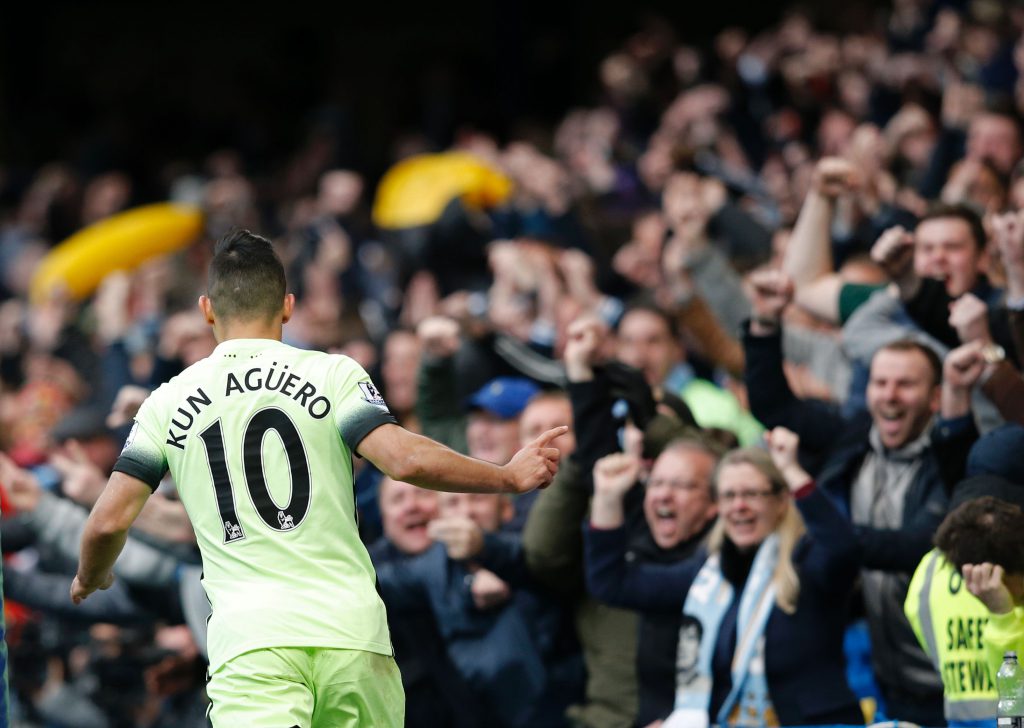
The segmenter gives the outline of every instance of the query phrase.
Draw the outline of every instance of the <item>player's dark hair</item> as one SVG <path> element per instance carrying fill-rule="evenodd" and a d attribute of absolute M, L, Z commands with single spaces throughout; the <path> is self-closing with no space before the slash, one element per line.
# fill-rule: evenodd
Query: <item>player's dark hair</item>
<path fill-rule="evenodd" d="M 269 240 L 244 229 L 237 229 L 228 233 L 217 242 L 209 268 L 207 292 L 215 313 L 219 318 L 248 320 L 269 319 L 280 314 L 286 290 L 286 282 L 284 269 Z"/>

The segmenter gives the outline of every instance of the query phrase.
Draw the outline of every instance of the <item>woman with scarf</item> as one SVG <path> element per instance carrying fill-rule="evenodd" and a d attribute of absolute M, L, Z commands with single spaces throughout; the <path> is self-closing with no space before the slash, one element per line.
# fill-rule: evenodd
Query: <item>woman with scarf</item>
<path fill-rule="evenodd" d="M 797 435 L 778 427 L 766 436 L 769 452 L 756 448 L 735 449 L 723 458 L 715 474 L 714 492 L 720 516 L 709 536 L 707 546 L 690 559 L 671 565 L 642 564 L 627 559 L 625 531 L 615 509 L 605 512 L 601 501 L 632 486 L 638 465 L 630 455 L 616 454 L 599 460 L 594 469 L 595 495 L 586 536 L 587 586 L 596 597 L 612 605 L 653 612 L 682 610 L 685 615 L 677 655 L 676 709 L 664 719 L 663 728 L 704 728 L 710 724 L 758 727 L 863 723 L 863 716 L 846 681 L 842 642 L 846 604 L 859 567 L 856 541 L 852 528 L 796 461 Z"/>

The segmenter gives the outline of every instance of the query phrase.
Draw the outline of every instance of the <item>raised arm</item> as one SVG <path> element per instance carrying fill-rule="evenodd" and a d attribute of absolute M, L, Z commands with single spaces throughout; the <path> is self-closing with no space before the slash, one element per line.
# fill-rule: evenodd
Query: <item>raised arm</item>
<path fill-rule="evenodd" d="M 552 486 L 543 492 L 532 507 L 523 530 L 523 550 L 527 566 L 532 576 L 547 587 L 561 594 L 576 595 L 583 591 L 582 546 L 581 526 L 590 503 L 590 477 L 584 477 L 580 463 L 584 452 L 594 452 L 601 437 L 600 423 L 605 415 L 597 406 L 604 399 L 591 397 L 581 397 L 581 387 L 587 390 L 595 387 L 593 366 L 606 339 L 606 325 L 595 316 L 588 314 L 570 324 L 563 357 L 573 397 L 574 423 L 578 446 L 573 456 L 561 464 Z"/>
<path fill-rule="evenodd" d="M 815 169 L 811 187 L 805 199 L 792 233 L 782 263 L 782 270 L 792 278 L 796 291 L 795 300 L 798 305 L 819 317 L 832 322 L 839 321 L 839 294 L 842 284 L 835 270 L 831 245 L 831 226 L 834 207 L 837 197 L 851 189 L 855 175 L 853 167 L 847 160 L 835 157 L 826 157 L 819 161 Z"/>
<path fill-rule="evenodd" d="M 674 238 L 665 248 L 662 256 L 663 281 L 656 291 L 656 300 L 661 307 L 675 317 L 681 329 L 691 334 L 703 354 L 715 365 L 724 367 L 734 377 L 741 378 L 744 366 L 742 347 L 736 337 L 738 328 L 727 329 L 696 290 L 686 266 L 685 251 Z"/>
<path fill-rule="evenodd" d="M 598 460 L 593 469 L 594 485 L 594 494 L 591 507 L 591 525 L 596 529 L 608 530 L 622 527 L 625 521 L 624 502 L 626 494 L 636 484 L 641 468 L 640 459 L 634 455 L 625 453 L 613 453 Z"/>
<path fill-rule="evenodd" d="M 579 318 L 570 324 L 564 354 L 577 446 L 573 456 L 582 469 L 580 477 L 584 489 L 589 492 L 590 486 L 590 470 L 597 459 L 618 449 L 616 434 L 617 425 L 611 407 L 613 399 L 609 391 L 609 383 L 605 377 L 597 374 L 595 368 L 610 343 L 606 325 L 596 317 L 588 315 Z"/>
<path fill-rule="evenodd" d="M 742 282 L 730 263 L 725 253 L 709 243 L 706 227 L 711 213 L 704 191 L 707 187 L 694 173 L 675 173 L 666 185 L 663 197 L 663 206 L 666 220 L 671 231 L 671 238 L 664 251 L 665 255 L 675 257 L 678 263 L 671 266 L 684 269 L 696 290 L 728 331 L 736 331 L 747 314 L 747 304 L 742 295 Z"/>
<path fill-rule="evenodd" d="M 799 436 L 780 426 L 765 435 L 772 460 L 782 474 L 807 527 L 812 540 L 810 552 L 801 567 L 801 581 L 814 583 L 822 592 L 835 595 L 837 601 L 843 601 L 859 569 L 859 549 L 855 533 L 848 520 L 843 517 L 830 499 L 816 489 L 813 479 L 801 466 L 797 459 Z"/>
<path fill-rule="evenodd" d="M 782 313 L 792 296 L 792 285 L 785 273 L 773 270 L 755 271 L 748 279 L 748 295 L 752 303 L 753 316 L 743 340 L 747 365 L 745 377 L 752 414 L 767 427 L 783 426 L 797 433 L 806 447 L 815 452 L 823 452 L 841 432 L 845 424 L 835 409 L 820 401 L 799 399 L 792 390 L 784 373 L 780 330 Z"/>
<path fill-rule="evenodd" d="M 467 449 L 465 437 L 465 418 L 459 406 L 457 391 L 454 357 L 461 344 L 459 325 L 454 319 L 441 316 L 433 316 L 422 321 L 416 331 L 422 347 L 422 357 L 417 377 L 417 390 L 416 413 L 420 421 L 424 434 L 464 453 Z"/>

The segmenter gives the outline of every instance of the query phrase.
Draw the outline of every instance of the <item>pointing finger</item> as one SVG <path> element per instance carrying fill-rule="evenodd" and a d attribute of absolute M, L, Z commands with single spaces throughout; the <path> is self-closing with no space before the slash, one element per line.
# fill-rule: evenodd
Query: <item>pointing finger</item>
<path fill-rule="evenodd" d="M 551 429 L 543 433 L 534 440 L 532 445 L 544 448 L 553 440 L 566 433 L 569 429 L 567 425 L 563 425 Z"/>

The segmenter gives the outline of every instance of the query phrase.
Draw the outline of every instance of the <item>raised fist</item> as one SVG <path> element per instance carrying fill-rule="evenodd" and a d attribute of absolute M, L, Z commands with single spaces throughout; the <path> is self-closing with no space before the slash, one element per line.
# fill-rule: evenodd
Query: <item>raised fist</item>
<path fill-rule="evenodd" d="M 750 300 L 754 319 L 762 323 L 777 325 L 786 306 L 792 301 L 794 290 L 792 281 L 788 275 L 781 270 L 773 269 L 761 269 L 750 273 L 745 282 L 745 289 Z"/>
<path fill-rule="evenodd" d="M 884 231 L 871 249 L 871 258 L 883 268 L 892 280 L 897 281 L 903 278 L 912 271 L 913 261 L 914 235 L 900 226 L 895 226 Z"/>
<path fill-rule="evenodd" d="M 819 194 L 831 200 L 851 190 L 856 183 L 856 172 L 854 167 L 848 160 L 838 157 L 824 157 L 816 165 L 812 179 L 812 188 Z"/>
<path fill-rule="evenodd" d="M 422 321 L 417 329 L 417 335 L 420 339 L 425 354 L 439 358 L 444 358 L 452 356 L 458 351 L 460 343 L 459 334 L 459 326 L 456 321 L 450 318 L 439 316 L 434 316 Z"/>
<path fill-rule="evenodd" d="M 595 464 L 593 474 L 595 492 L 606 495 L 621 497 L 636 484 L 639 475 L 641 463 L 637 457 L 626 453 L 613 453 L 598 460 Z"/>

